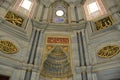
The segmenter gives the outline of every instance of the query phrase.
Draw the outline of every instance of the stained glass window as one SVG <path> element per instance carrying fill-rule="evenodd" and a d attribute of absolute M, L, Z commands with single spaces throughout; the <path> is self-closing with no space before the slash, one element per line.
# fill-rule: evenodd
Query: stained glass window
<path fill-rule="evenodd" d="M 55 22 L 59 22 L 57 23 L 61 22 L 64 22 L 64 18 L 55 18 Z"/>

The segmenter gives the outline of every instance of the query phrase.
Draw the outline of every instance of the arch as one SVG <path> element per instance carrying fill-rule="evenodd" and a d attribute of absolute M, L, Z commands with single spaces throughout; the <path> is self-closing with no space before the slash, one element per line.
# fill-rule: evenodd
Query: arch
<path fill-rule="evenodd" d="M 50 12 L 49 14 L 48 12 L 49 16 L 49 22 L 56 23 L 68 23 L 68 10 L 69 4 L 66 2 L 62 0 L 63 1 L 59 0 L 58 1 L 56 0 L 55 2 L 50 5 L 49 13 Z M 56 13 L 57 10 L 62 10 L 64 13 L 65 14 L 61 16 L 57 16 Z"/>

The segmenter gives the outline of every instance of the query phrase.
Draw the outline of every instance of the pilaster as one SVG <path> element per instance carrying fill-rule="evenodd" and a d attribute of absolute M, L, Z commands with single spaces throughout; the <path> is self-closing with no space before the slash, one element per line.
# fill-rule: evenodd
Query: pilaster
<path fill-rule="evenodd" d="M 70 4 L 71 14 L 71 23 L 74 23 L 76 21 L 75 14 L 75 8 L 74 10 L 75 6 L 74 4 Z"/>
<path fill-rule="evenodd" d="M 37 10 L 39 11 L 37 11 L 36 20 L 39 21 L 42 15 L 42 13 L 43 5 L 39 3 L 41 5 L 39 5 Z"/>
<path fill-rule="evenodd" d="M 46 7 L 45 8 L 43 19 L 43 22 L 47 22 L 48 20 L 48 12 L 49 14 L 48 9 L 50 8 Z"/>

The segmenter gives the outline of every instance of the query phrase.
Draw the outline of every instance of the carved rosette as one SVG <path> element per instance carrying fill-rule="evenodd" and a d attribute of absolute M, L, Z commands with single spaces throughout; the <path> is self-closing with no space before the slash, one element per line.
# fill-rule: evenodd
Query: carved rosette
<path fill-rule="evenodd" d="M 108 46 L 106 46 L 101 49 L 97 54 L 99 57 L 104 58 L 110 58 L 116 55 L 120 52 L 120 46 L 112 45 Z"/>
<path fill-rule="evenodd" d="M 11 54 L 17 53 L 18 51 L 17 47 L 11 42 L 6 40 L 0 40 L 0 51 L 4 53 Z"/>

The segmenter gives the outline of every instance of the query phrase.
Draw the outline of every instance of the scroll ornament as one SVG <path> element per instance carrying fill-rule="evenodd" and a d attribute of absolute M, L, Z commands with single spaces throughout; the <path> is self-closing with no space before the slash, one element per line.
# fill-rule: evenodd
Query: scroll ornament
<path fill-rule="evenodd" d="M 11 54 L 17 53 L 18 51 L 17 47 L 11 42 L 6 40 L 0 40 L 0 51 L 4 53 Z"/>

